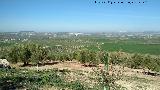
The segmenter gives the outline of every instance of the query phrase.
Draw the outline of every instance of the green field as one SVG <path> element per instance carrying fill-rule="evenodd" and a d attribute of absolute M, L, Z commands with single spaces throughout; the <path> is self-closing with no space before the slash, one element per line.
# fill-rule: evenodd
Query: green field
<path fill-rule="evenodd" d="M 106 43 L 102 45 L 102 49 L 109 51 L 119 51 L 120 50 L 126 52 L 133 53 L 137 53 L 148 54 L 159 55 L 160 53 L 160 44 L 138 44 L 124 43 Z"/>
<path fill-rule="evenodd" d="M 130 53 L 136 53 L 147 54 L 156 55 L 160 55 L 160 44 L 156 42 L 160 42 L 157 40 L 152 40 L 152 41 L 150 40 L 136 39 L 137 40 L 133 39 L 124 40 L 114 39 L 96 39 L 95 41 L 101 44 L 98 46 L 100 46 L 102 50 L 109 51 L 122 51 Z M 93 44 L 89 47 L 88 48 L 88 49 L 97 51 L 98 49 L 97 44 Z"/>

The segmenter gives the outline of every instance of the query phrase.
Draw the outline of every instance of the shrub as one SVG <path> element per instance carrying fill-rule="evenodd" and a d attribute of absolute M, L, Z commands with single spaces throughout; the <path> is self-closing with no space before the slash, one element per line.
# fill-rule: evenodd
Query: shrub
<path fill-rule="evenodd" d="M 29 62 L 34 62 L 38 63 L 46 59 L 47 55 L 47 50 L 41 47 L 40 45 L 36 44 L 18 44 L 20 45 L 16 45 L 11 48 L 8 55 L 8 59 L 12 62 L 15 62 L 16 63 L 20 61 L 24 63 L 24 66 L 29 64 Z"/>

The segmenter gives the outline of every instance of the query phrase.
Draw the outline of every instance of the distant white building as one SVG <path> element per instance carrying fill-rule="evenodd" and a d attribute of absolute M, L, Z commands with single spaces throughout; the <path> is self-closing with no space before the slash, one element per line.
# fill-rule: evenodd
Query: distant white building
<path fill-rule="evenodd" d="M 84 34 L 82 33 L 69 33 L 69 35 L 75 35 L 76 36 Z"/>

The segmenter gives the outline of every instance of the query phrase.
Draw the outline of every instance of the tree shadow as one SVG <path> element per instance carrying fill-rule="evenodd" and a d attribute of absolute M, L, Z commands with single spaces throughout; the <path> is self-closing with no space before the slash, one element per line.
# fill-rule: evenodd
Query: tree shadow
<path fill-rule="evenodd" d="M 49 62 L 43 64 L 45 65 L 54 65 L 60 63 L 57 61 L 53 61 L 55 62 Z"/>
<path fill-rule="evenodd" d="M 147 75 L 156 76 L 160 76 L 160 74 L 156 72 L 152 72 L 148 71 L 147 72 L 143 72 L 143 74 Z"/>
<path fill-rule="evenodd" d="M 88 67 L 97 67 L 97 65 L 93 64 L 84 64 L 81 66 Z"/>
<path fill-rule="evenodd" d="M 40 63 L 38 63 L 38 67 L 39 66 L 52 65 L 54 65 L 60 63 L 58 61 L 54 61 L 52 62 Z M 19 66 L 22 67 L 28 67 L 37 66 L 37 64 L 30 64 L 24 65 L 25 64 Z"/>

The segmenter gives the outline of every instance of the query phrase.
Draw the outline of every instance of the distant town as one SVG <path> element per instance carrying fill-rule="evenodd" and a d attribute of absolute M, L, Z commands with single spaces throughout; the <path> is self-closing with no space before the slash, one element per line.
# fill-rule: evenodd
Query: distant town
<path fill-rule="evenodd" d="M 158 32 L 151 31 L 141 32 L 128 32 L 124 31 L 114 32 L 105 32 L 91 33 L 75 32 L 43 32 L 27 31 L 21 31 L 17 32 L 0 32 L 0 38 L 1 42 L 14 41 L 16 40 L 23 41 L 23 42 L 33 38 L 41 36 L 43 38 L 47 38 L 49 39 L 57 37 L 65 38 L 74 37 L 88 36 L 93 37 L 91 36 L 99 37 L 114 38 L 118 38 L 123 40 L 128 39 L 135 39 L 133 38 L 142 39 L 149 39 L 153 38 L 156 39 L 160 38 L 160 32 L 156 31 Z"/>

